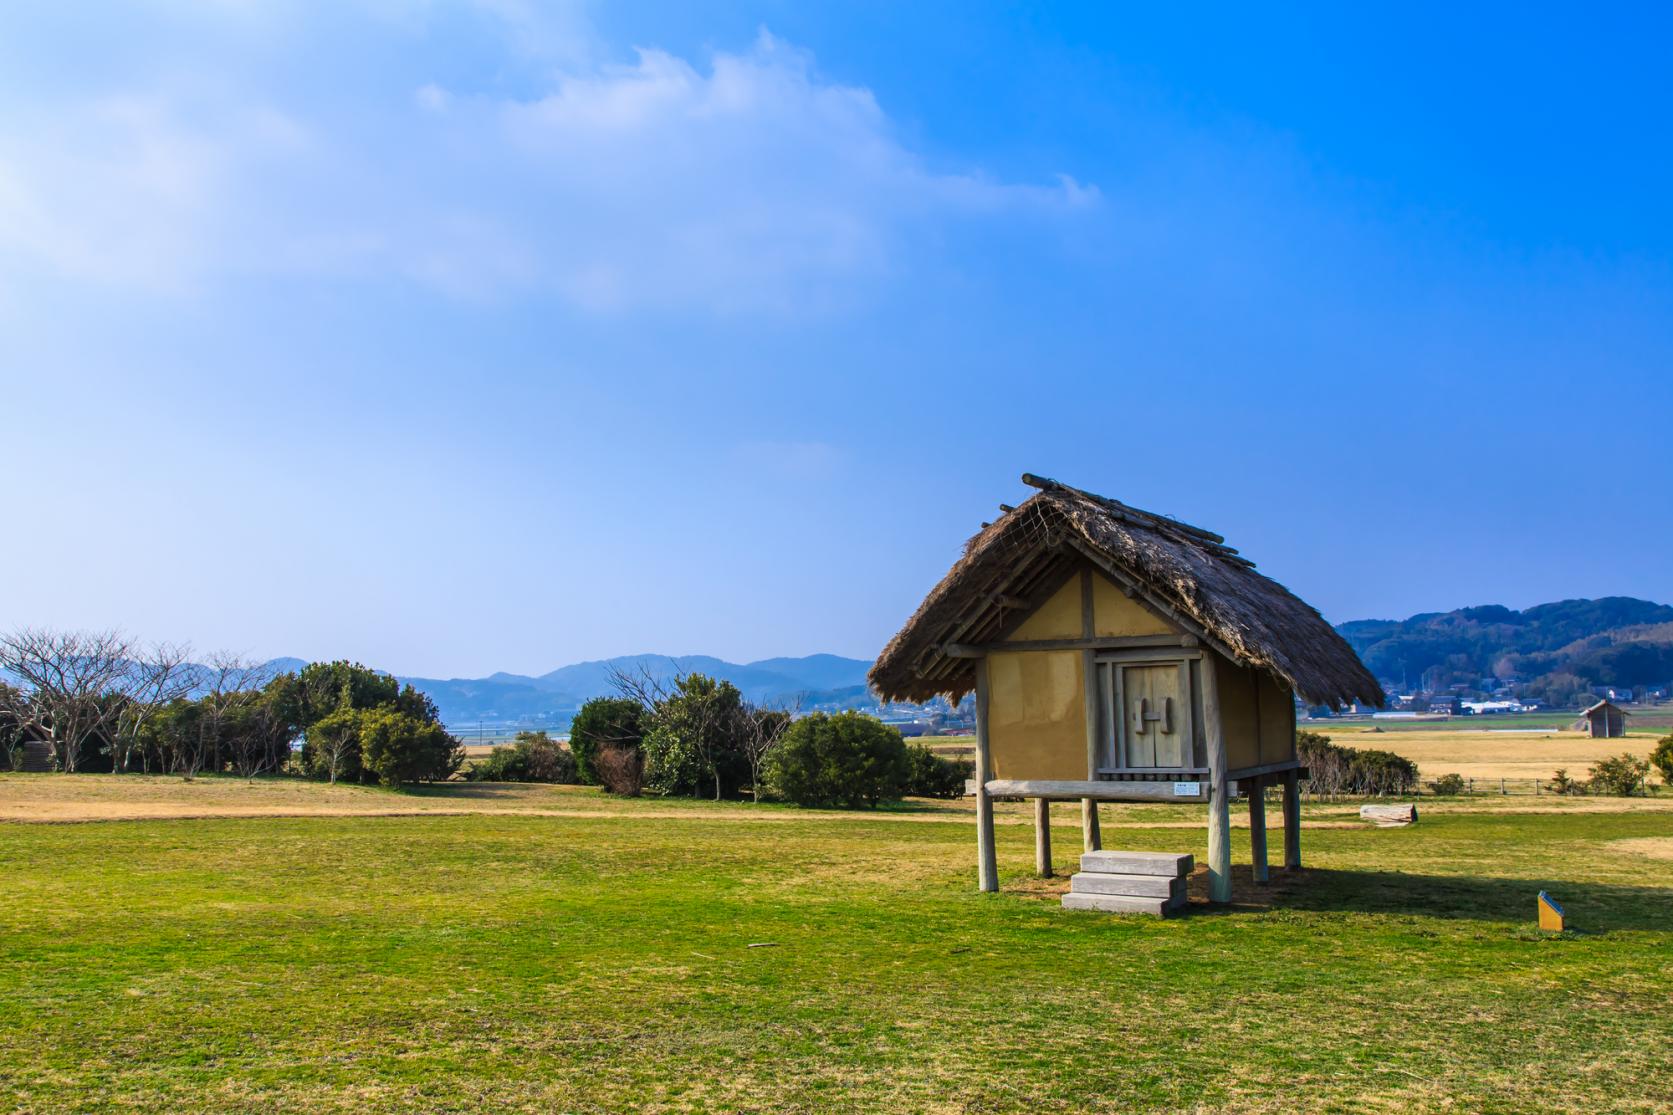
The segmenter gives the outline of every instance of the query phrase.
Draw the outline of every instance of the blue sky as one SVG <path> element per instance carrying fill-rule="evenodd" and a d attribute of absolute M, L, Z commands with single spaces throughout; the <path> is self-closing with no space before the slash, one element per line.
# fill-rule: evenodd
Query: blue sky
<path fill-rule="evenodd" d="M 1029 469 L 1215 528 L 1334 620 L 1613 593 L 1673 600 L 1668 417 L 1673 399 L 1673 77 L 1662 56 L 1670 27 L 1656 8 L 1306 8 L 842 4 L 255 3 L 154 1 L 86 9 L 18 4 L 0 10 L 0 363 L 12 543 L 0 551 L 0 622 L 105 627 L 259 655 L 350 656 L 403 673 L 468 675 L 649 650 L 748 658 L 819 651 L 873 655 Z"/>

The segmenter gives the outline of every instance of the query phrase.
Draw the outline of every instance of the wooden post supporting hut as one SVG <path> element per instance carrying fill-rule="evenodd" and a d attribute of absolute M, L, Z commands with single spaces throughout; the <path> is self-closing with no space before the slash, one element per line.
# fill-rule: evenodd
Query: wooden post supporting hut
<path fill-rule="evenodd" d="M 1285 867 L 1300 868 L 1300 767 L 1295 744 L 1296 696 L 1314 705 L 1383 704 L 1384 694 L 1349 646 L 1315 610 L 1269 579 L 1215 533 L 1025 473 L 1036 494 L 982 529 L 880 657 L 869 676 L 873 687 L 888 701 L 975 695 L 979 888 L 999 889 L 992 802 L 998 797 L 1035 800 L 1037 873 L 1052 874 L 1049 801 L 1079 801 L 1085 853 L 1101 849 L 1097 807 L 1103 801 L 1207 802 L 1209 897 L 1221 903 L 1231 899 L 1230 806 L 1240 787 L 1248 797 L 1254 878 L 1268 879 L 1264 786 L 1281 786 Z"/>

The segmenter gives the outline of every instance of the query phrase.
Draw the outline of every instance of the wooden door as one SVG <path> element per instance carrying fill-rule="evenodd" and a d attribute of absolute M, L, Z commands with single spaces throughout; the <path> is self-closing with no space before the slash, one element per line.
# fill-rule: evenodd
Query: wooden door
<path fill-rule="evenodd" d="M 1188 672 L 1183 663 L 1122 665 L 1118 689 L 1124 706 L 1122 723 L 1126 763 L 1129 768 L 1188 768 L 1192 756 Z"/>

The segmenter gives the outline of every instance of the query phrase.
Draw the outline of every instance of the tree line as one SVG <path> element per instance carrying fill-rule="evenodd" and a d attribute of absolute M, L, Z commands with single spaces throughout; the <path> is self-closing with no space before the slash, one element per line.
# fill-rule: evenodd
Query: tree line
<path fill-rule="evenodd" d="M 195 663 L 183 645 L 143 645 L 114 632 L 87 633 L 24 629 L 0 637 L 0 768 L 18 769 L 29 744 L 48 748 L 53 768 L 65 772 L 261 775 L 292 772 L 325 780 L 393 785 L 451 779 L 587 783 L 617 794 L 790 801 L 807 806 L 867 807 L 908 796 L 960 797 L 972 764 L 942 759 L 873 717 L 852 713 L 804 715 L 750 703 L 733 684 L 694 672 L 665 681 L 644 672 L 614 674 L 615 696 L 590 700 L 577 712 L 568 749 L 543 732 L 526 732 L 467 767 L 464 748 L 445 728 L 430 697 L 388 675 L 349 661 L 318 662 L 284 673 L 223 653 Z"/>
<path fill-rule="evenodd" d="M 598 785 L 615 794 L 788 801 L 805 806 L 861 807 L 910 796 L 960 797 L 971 765 L 941 758 L 919 745 L 906 745 L 898 729 L 856 712 L 799 716 L 793 711 L 749 703 L 733 684 L 694 672 L 663 681 L 644 671 L 614 673 L 615 696 L 595 698 L 581 708 L 571 724 L 570 760 L 566 761 L 545 733 L 523 733 L 511 746 L 496 748 L 472 769 L 470 777 L 535 781 L 572 781 Z"/>
<path fill-rule="evenodd" d="M 21 629 L 0 638 L 0 702 L 0 766 L 19 767 L 28 744 L 46 745 L 54 769 L 65 772 L 136 772 L 177 774 L 234 773 L 244 777 L 293 771 L 325 779 L 396 784 L 452 778 L 464 761 L 464 747 L 442 727 L 435 705 L 422 692 L 365 666 L 345 661 L 312 663 L 295 672 L 278 672 L 230 654 L 213 654 L 202 663 L 191 662 L 188 647 L 167 644 L 143 645 L 114 632 L 92 633 Z"/>

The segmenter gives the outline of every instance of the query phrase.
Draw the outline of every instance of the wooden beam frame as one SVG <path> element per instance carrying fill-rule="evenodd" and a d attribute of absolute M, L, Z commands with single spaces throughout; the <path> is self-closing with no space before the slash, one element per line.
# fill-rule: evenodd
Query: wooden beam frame
<path fill-rule="evenodd" d="M 981 891 L 990 893 L 997 892 L 998 886 L 992 796 L 987 787 L 992 773 L 989 741 L 988 712 L 989 692 L 988 664 L 985 659 L 976 663 L 976 753 L 978 857 L 978 884 Z"/>
<path fill-rule="evenodd" d="M 1159 617 L 1195 636 L 1204 644 L 1214 649 L 1233 663 L 1239 662 L 1239 656 L 1194 620 L 1184 615 L 1172 605 L 1154 596 L 1142 583 L 1090 548 L 1072 538 L 1068 544 L 1115 582 L 1127 596 Z"/>
<path fill-rule="evenodd" d="M 1068 637 L 988 642 L 979 644 L 957 643 L 943 644 L 939 651 L 948 658 L 978 658 L 990 653 L 1002 651 L 1039 651 L 1089 649 L 1096 651 L 1129 651 L 1184 649 L 1196 649 L 1201 641 L 1194 635 L 1156 635 L 1099 637 L 1089 635 L 1077 638 Z"/>
<path fill-rule="evenodd" d="M 1209 787 L 1201 779 L 1182 780 L 1196 783 L 1199 788 L 1195 794 L 1176 794 L 1174 781 L 1129 781 L 1027 780 L 993 779 L 982 784 L 989 798 L 1041 798 L 1056 800 L 1199 803 L 1210 799 Z"/>
<path fill-rule="evenodd" d="M 1094 648 L 1086 647 L 1081 651 L 1088 764 L 1087 781 L 1096 780 L 1102 733 L 1100 713 L 1101 703 L 1097 687 L 1096 655 Z M 1094 640 L 1096 632 L 1093 574 L 1090 566 L 1083 564 L 1080 573 L 1082 640 Z M 1083 848 L 1085 852 L 1101 851 L 1101 827 L 1097 801 L 1090 797 L 1081 797 Z"/>
<path fill-rule="evenodd" d="M 1233 784 L 1229 778 L 1226 744 L 1218 695 L 1216 659 L 1209 655 L 1200 663 L 1205 732 L 1210 773 L 1209 786 L 1208 850 L 1209 896 L 1212 903 L 1228 903 L 1232 898 L 1229 801 Z"/>
<path fill-rule="evenodd" d="M 1285 864 L 1286 870 L 1298 870 L 1302 867 L 1300 840 L 1301 831 L 1299 782 L 1301 775 L 1300 770 L 1290 770 L 1283 774 L 1283 823 Z"/>
<path fill-rule="evenodd" d="M 1036 871 L 1039 876 L 1047 878 L 1053 876 L 1051 835 L 1050 828 L 1050 803 L 1048 799 L 1040 798 L 1035 800 Z"/>
<path fill-rule="evenodd" d="M 1301 777 L 1307 777 L 1307 769 L 1301 766 L 1299 759 L 1294 759 L 1233 769 L 1228 772 L 1228 778 L 1235 780 L 1242 780 L 1281 774 L 1288 771 L 1297 771 Z"/>

